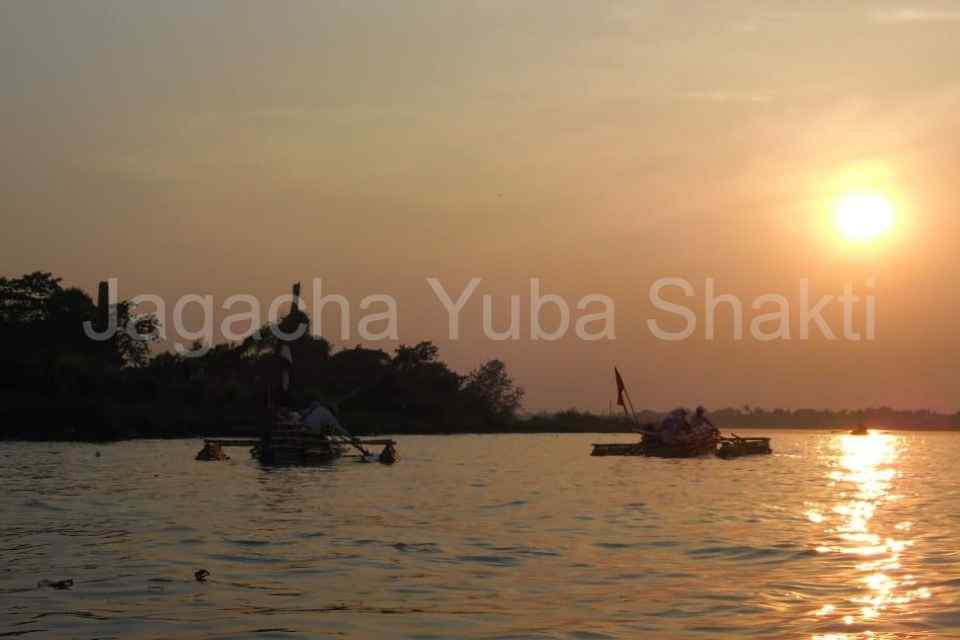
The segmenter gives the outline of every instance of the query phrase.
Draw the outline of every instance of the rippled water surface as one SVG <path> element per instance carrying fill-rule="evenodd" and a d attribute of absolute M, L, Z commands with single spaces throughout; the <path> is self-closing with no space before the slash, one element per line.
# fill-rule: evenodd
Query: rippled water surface
<path fill-rule="evenodd" d="M 859 437 L 827 432 L 774 431 L 775 455 L 738 459 L 667 460 L 589 456 L 589 442 L 629 440 L 628 436 L 566 435 L 403 437 L 401 464 L 391 467 L 345 460 L 325 468 L 263 469 L 238 448 L 227 463 L 195 462 L 199 441 L 145 441 L 105 445 L 0 443 L 0 636 L 43 638 L 299 637 L 422 638 L 931 638 L 960 637 L 960 460 L 960 433 L 888 433 Z M 74 579 L 72 590 L 37 588 L 39 579 Z M 206 584 L 192 578 L 200 567 L 212 572 Z"/>

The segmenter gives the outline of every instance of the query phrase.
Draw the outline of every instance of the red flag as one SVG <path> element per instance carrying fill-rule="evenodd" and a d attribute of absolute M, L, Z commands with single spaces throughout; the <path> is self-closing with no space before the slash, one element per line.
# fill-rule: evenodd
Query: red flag
<path fill-rule="evenodd" d="M 622 378 L 619 372 L 615 366 L 615 375 L 617 387 L 617 404 L 625 407 L 624 394 L 626 389 Z"/>

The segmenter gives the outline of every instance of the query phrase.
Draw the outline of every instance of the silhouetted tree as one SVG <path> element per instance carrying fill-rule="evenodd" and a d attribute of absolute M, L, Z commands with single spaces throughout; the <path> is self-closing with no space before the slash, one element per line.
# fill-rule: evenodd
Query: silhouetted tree
<path fill-rule="evenodd" d="M 492 359 L 467 375 L 463 385 L 463 392 L 476 409 L 482 412 L 485 418 L 493 424 L 502 425 L 512 421 L 520 407 L 525 392 L 515 385 L 514 381 L 507 373 L 505 364 L 497 359 Z"/>

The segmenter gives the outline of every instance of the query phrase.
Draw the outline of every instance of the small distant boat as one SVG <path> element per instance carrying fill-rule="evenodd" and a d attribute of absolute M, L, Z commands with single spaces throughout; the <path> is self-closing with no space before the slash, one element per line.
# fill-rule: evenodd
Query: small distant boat
<path fill-rule="evenodd" d="M 869 435 L 869 429 L 863 424 L 861 424 L 856 427 L 850 431 L 850 435 L 856 435 L 858 436 Z"/>

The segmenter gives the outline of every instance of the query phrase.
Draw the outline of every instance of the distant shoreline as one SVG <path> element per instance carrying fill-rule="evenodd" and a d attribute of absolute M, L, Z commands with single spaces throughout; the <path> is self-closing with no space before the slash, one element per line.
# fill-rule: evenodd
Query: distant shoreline
<path fill-rule="evenodd" d="M 157 335 L 158 318 L 138 315 L 134 301 L 110 301 L 108 281 L 100 282 L 96 301 L 83 290 L 63 287 L 61 279 L 48 272 L 35 272 L 12 278 L 0 277 L 0 328 L 4 343 L 4 361 L 0 369 L 0 440 L 106 442 L 148 438 L 259 437 L 274 421 L 277 408 L 303 409 L 316 401 L 330 408 L 342 424 L 356 435 L 394 434 L 631 433 L 638 424 L 658 423 L 666 414 L 661 410 L 629 407 L 629 415 L 612 403 L 601 413 L 572 408 L 536 412 L 523 410 L 524 389 L 517 384 L 503 361 L 493 357 L 468 371 L 459 373 L 440 358 L 438 346 L 429 341 L 399 345 L 391 352 L 357 345 L 337 347 L 323 338 L 297 331 L 312 324 L 309 316 L 293 302 L 284 318 L 255 328 L 240 341 L 213 345 L 196 342 L 190 351 L 153 353 L 149 345 L 130 336 Z M 849 429 L 862 425 L 908 430 L 959 430 L 960 415 L 923 410 L 899 410 L 884 406 L 850 410 L 765 408 L 752 404 L 714 405 L 706 409 L 711 422 L 724 430 L 751 429 Z M 91 326 L 101 333 L 110 328 L 108 339 L 90 339 Z M 291 300 L 299 298 L 300 283 L 292 285 Z M 614 380 L 608 381 L 612 401 Z"/>
<path fill-rule="evenodd" d="M 398 437 L 411 436 L 468 436 L 533 435 L 630 435 L 640 437 L 635 432 L 622 430 L 545 430 L 513 429 L 490 431 L 433 431 L 423 430 L 398 432 L 386 430 L 357 433 L 365 437 L 392 436 Z M 111 444 L 138 441 L 196 440 L 207 438 L 236 438 L 245 437 L 234 432 L 224 432 L 215 430 L 207 433 L 186 435 L 182 434 L 133 436 L 104 440 L 58 437 L 43 438 L 15 437 L 0 438 L 0 443 L 58 443 Z M 845 427 L 797 426 L 742 426 L 736 427 L 720 426 L 722 432 L 735 432 L 739 430 L 760 431 L 797 431 L 847 433 L 854 425 Z M 874 432 L 960 432 L 960 427 L 921 426 L 913 427 L 909 426 L 881 427 L 868 427 Z"/>

